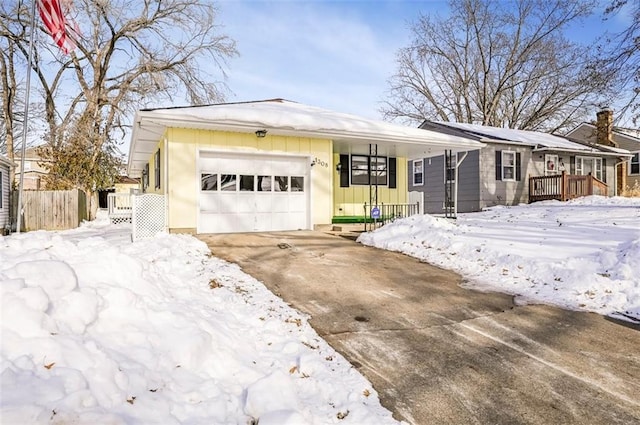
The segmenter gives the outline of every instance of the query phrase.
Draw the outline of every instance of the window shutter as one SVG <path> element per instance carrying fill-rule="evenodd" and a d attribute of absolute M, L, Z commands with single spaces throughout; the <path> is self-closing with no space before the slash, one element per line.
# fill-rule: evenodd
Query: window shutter
<path fill-rule="evenodd" d="M 522 178 L 521 173 L 521 154 L 517 152 L 516 155 L 516 179 L 517 181 L 521 181 Z"/>
<path fill-rule="evenodd" d="M 569 159 L 570 159 L 569 174 L 575 174 L 575 156 L 570 156 Z"/>
<path fill-rule="evenodd" d="M 502 155 L 502 151 L 497 150 L 495 153 L 496 153 L 496 180 L 502 180 L 502 166 L 501 161 Z"/>
<path fill-rule="evenodd" d="M 349 187 L 350 164 L 349 159 L 349 155 L 340 155 L 340 161 L 339 163 L 341 167 L 340 170 L 340 187 Z"/>
<path fill-rule="evenodd" d="M 607 176 L 606 169 L 606 159 L 604 158 L 602 158 L 602 180 L 605 184 L 606 182 L 606 174 Z"/>
<path fill-rule="evenodd" d="M 389 157 L 388 160 L 388 187 L 393 189 L 397 188 L 396 169 L 396 158 L 393 158 Z"/>

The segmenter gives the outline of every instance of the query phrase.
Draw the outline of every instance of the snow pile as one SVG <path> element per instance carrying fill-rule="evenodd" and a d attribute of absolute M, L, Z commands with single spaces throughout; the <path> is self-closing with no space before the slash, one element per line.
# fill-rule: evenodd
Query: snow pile
<path fill-rule="evenodd" d="M 469 281 L 464 284 L 475 289 L 499 291 L 515 295 L 517 301 L 524 303 L 547 303 L 570 309 L 590 311 L 619 317 L 622 312 L 629 320 L 640 317 L 640 198 L 609 198 L 592 196 L 565 203 L 550 201 L 512 207 L 495 207 L 479 213 L 460 214 L 456 221 L 424 215 L 399 220 L 370 233 L 360 235 L 359 242 L 385 249 L 402 252 L 439 266 L 459 272 Z"/>
<path fill-rule="evenodd" d="M 205 244 L 187 235 L 165 235 L 131 244 L 127 227 L 92 222 L 77 230 L 62 232 L 36 232 L 0 238 L 0 285 L 2 318 L 0 360 L 2 394 L 1 423 L 145 423 L 268 424 L 397 423 L 381 405 L 370 383 L 316 334 L 301 315 L 236 266 L 211 257 Z"/>

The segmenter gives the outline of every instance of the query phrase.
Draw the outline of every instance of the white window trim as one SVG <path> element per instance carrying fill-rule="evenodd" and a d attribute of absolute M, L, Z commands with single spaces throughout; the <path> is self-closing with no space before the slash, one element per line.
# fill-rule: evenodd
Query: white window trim
<path fill-rule="evenodd" d="M 601 181 L 603 181 L 604 169 L 603 170 L 602 158 L 597 157 L 577 156 L 575 158 L 575 171 L 576 175 L 584 175 L 584 161 L 592 161 L 592 176 L 596 178 Z M 600 163 L 599 169 L 600 173 L 599 177 L 597 172 L 598 170 L 596 163 Z M 580 164 L 580 167 L 577 165 Z"/>
<path fill-rule="evenodd" d="M 637 173 L 632 173 L 631 171 L 632 169 L 633 157 L 629 159 L 628 175 L 632 176 L 636 176 L 640 175 L 640 151 L 631 152 L 631 153 L 638 156 L 638 164 L 639 172 Z"/>
<path fill-rule="evenodd" d="M 516 181 L 516 173 L 517 163 L 516 165 L 517 156 L 515 151 L 511 151 L 503 150 L 501 154 L 502 156 L 501 166 L 502 176 L 502 181 Z M 512 155 L 513 157 L 513 165 L 511 166 L 507 166 L 505 160 L 505 156 L 507 156 L 508 155 Z M 506 178 L 505 175 L 505 168 L 513 168 L 513 177 L 511 178 Z"/>
<path fill-rule="evenodd" d="M 556 175 L 561 173 L 561 168 L 559 162 L 559 155 L 555 154 L 545 154 L 544 161 L 545 172 L 545 176 Z M 549 170 L 548 165 L 551 160 L 555 167 L 555 169 L 550 169 Z"/>
<path fill-rule="evenodd" d="M 414 160 L 412 161 L 413 173 L 413 186 L 423 186 L 424 184 L 424 159 L 417 159 L 419 160 Z M 417 174 L 421 174 L 422 176 L 421 180 L 423 180 L 419 183 L 416 183 L 416 176 Z M 416 165 L 417 165 L 420 164 L 421 166 L 421 172 L 416 174 Z"/>

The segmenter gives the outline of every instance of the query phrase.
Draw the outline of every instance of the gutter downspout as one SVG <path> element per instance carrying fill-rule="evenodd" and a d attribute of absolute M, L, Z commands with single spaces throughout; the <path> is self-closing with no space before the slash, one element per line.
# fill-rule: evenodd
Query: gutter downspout
<path fill-rule="evenodd" d="M 168 185 L 169 180 L 168 177 L 168 139 L 165 135 L 164 142 L 164 170 L 165 168 L 164 177 L 164 194 L 165 200 L 164 204 L 165 208 L 165 221 L 164 226 L 166 231 L 169 232 L 168 224 L 169 222 L 169 201 L 168 194 L 169 196 Z"/>
<path fill-rule="evenodd" d="M 455 175 L 455 180 L 454 203 L 454 217 L 457 218 L 458 204 L 458 194 L 459 180 L 459 176 L 458 169 L 460 165 L 466 158 L 468 154 L 468 151 L 465 151 L 460 159 L 457 158 L 456 162 Z"/>

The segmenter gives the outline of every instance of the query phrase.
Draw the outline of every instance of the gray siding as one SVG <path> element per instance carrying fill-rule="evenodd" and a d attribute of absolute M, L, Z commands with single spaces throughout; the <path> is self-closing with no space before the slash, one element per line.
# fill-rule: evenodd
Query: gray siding
<path fill-rule="evenodd" d="M 0 235 L 2 235 L 5 228 L 10 222 L 9 213 L 10 209 L 9 200 L 9 193 L 10 189 L 9 180 L 9 167 L 4 164 L 0 161 L 1 187 L 1 191 L 0 195 L 1 199 L 0 216 Z"/>
<path fill-rule="evenodd" d="M 516 205 L 522 203 L 528 203 L 528 175 L 536 175 L 533 168 L 531 148 L 504 144 L 487 144 L 487 146 L 480 151 L 480 209 L 498 205 Z M 521 165 L 521 181 L 504 181 L 496 179 L 496 151 L 501 151 L 506 150 L 520 153 Z"/>
<path fill-rule="evenodd" d="M 409 168 L 409 191 L 418 191 L 424 193 L 425 213 L 434 214 L 441 214 L 444 212 L 445 192 L 445 179 L 444 156 L 438 156 L 424 159 L 424 184 L 421 186 L 413 186 L 413 170 L 411 165 Z M 479 211 L 479 184 L 478 180 L 479 172 L 479 166 L 478 161 L 479 155 L 479 151 L 471 151 L 460 165 L 458 172 L 459 185 L 458 192 L 458 212 L 468 212 Z M 459 158 L 463 155 L 459 153 Z"/>

